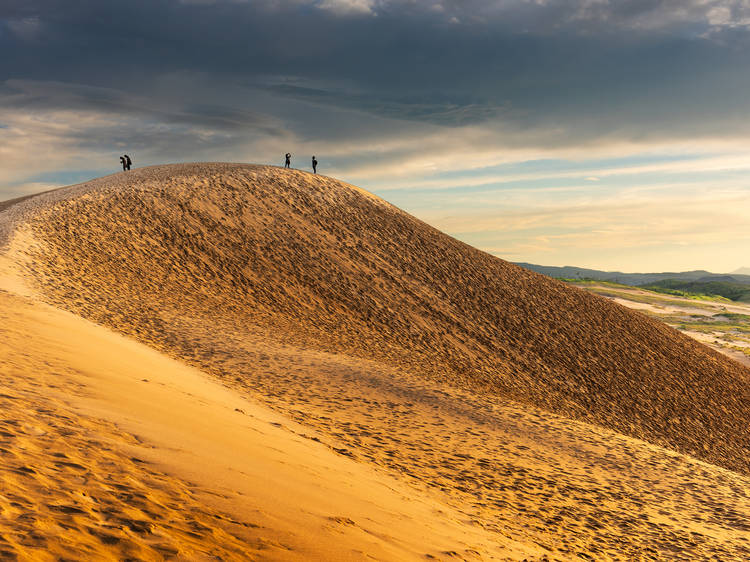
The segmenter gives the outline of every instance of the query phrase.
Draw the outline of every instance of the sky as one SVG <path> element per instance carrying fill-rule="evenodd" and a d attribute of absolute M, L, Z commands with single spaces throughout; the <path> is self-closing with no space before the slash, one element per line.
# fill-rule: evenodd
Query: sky
<path fill-rule="evenodd" d="M 726 273 L 750 264 L 750 0 L 128 0 L 1 0 L 0 9 L 0 200 L 117 172 L 121 153 L 129 153 L 136 167 L 170 162 L 219 161 L 283 164 L 283 153 L 293 153 L 292 166 L 309 170 L 311 154 L 318 156 L 319 171 L 369 190 L 449 234 L 506 260 L 634 272 L 703 269 Z"/>

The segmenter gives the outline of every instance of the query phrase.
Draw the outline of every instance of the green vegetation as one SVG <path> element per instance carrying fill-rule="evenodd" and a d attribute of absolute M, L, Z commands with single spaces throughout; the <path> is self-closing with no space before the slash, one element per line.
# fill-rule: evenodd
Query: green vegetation
<path fill-rule="evenodd" d="M 589 278 L 556 278 L 557 280 L 568 283 L 572 284 L 589 285 L 599 285 L 607 287 L 613 287 L 627 289 L 631 289 L 634 287 L 616 282 L 595 279 Z"/>
<path fill-rule="evenodd" d="M 665 297 L 666 292 L 659 292 L 638 287 L 634 287 L 613 282 L 606 281 L 569 279 L 563 281 L 608 298 L 620 298 L 631 301 L 662 307 L 670 304 L 669 297 Z M 720 296 L 713 296 L 693 294 L 689 295 L 669 295 L 694 301 L 691 306 L 695 308 L 713 310 L 714 306 L 708 303 L 731 303 L 732 301 Z M 707 301 L 705 304 L 695 301 Z"/>
<path fill-rule="evenodd" d="M 725 318 L 730 321 L 734 321 L 736 323 L 742 323 L 750 325 L 750 315 L 735 313 L 726 312 L 714 316 L 720 316 Z"/>
<path fill-rule="evenodd" d="M 706 292 L 707 293 L 692 292 L 676 289 L 656 287 L 652 286 L 647 286 L 643 288 L 646 290 L 693 300 L 707 300 L 723 302 L 733 302 L 733 300 L 718 294 Z"/>
<path fill-rule="evenodd" d="M 709 297 L 715 299 L 719 297 L 732 301 L 750 302 L 750 286 L 726 281 L 684 281 L 673 279 L 670 279 L 643 286 L 641 288 L 672 295 L 689 298 L 697 296 Z"/>

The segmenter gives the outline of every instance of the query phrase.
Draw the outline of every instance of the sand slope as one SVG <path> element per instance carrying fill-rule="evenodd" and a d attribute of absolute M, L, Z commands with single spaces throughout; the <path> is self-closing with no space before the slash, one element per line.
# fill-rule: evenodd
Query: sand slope
<path fill-rule="evenodd" d="M 750 472 L 750 390 L 750 371 L 660 323 L 603 299 L 518 267 L 462 244 L 365 192 L 328 178 L 270 167 L 210 164 L 149 168 L 112 176 L 47 196 L 67 199 L 36 212 L 31 223 L 38 244 L 32 253 L 32 272 L 48 301 L 153 344 L 205 368 L 215 365 L 215 356 L 196 353 L 186 338 L 202 337 L 206 323 L 215 327 L 222 345 L 232 333 L 259 332 L 305 347 L 369 359 L 435 380 L 509 398 L 649 440 L 729 468 Z"/>
<path fill-rule="evenodd" d="M 0 397 L 2 416 L 0 423 L 0 560 L 92 559 L 113 560 L 128 558 L 158 560 L 178 554 L 191 557 L 216 556 L 238 561 L 255 550 L 248 539 L 245 523 L 221 515 L 200 501 L 200 489 L 145 465 L 136 452 L 140 440 L 107 421 L 84 417 L 69 404 L 87 393 L 87 370 L 79 370 L 84 361 L 68 362 L 67 355 L 88 343 L 71 339 L 64 324 L 52 329 L 58 336 L 50 335 L 49 314 L 41 317 L 31 304 L 0 291 L 0 367 L 3 375 Z M 115 355 L 111 362 L 117 367 L 122 358 Z"/>
<path fill-rule="evenodd" d="M 507 538 L 464 523 L 462 516 L 441 502 L 335 452 L 297 424 L 231 392 L 199 373 L 138 344 L 69 314 L 0 291 L 0 364 L 3 374 L 0 399 L 3 415 L 0 425 L 0 559 L 53 560 L 57 559 L 160 560 L 164 558 L 241 560 L 258 559 L 288 560 L 423 559 L 425 555 L 441 558 L 444 551 L 479 559 L 518 559 L 544 551 L 531 545 L 521 546 Z"/>
<path fill-rule="evenodd" d="M 176 551 L 189 558 L 208 551 L 226 557 L 398 560 L 430 556 L 442 559 L 701 559 L 744 560 L 750 557 L 750 481 L 747 476 L 607 429 L 548 412 L 552 409 L 665 443 L 739 470 L 746 470 L 747 370 L 641 315 L 524 271 L 458 243 L 361 190 L 327 179 L 275 168 L 229 165 L 166 166 L 117 175 L 20 202 L 0 215 L 0 232 L 9 233 L 5 272 L 0 266 L 0 327 L 13 336 L 0 350 L 0 367 L 14 373 L 9 388 L 31 388 L 8 416 L 28 423 L 42 403 L 51 415 L 88 430 L 62 448 L 87 452 L 76 457 L 81 466 L 116 466 L 161 492 L 138 494 L 136 502 L 153 502 L 137 515 L 167 538 L 154 551 L 151 533 L 132 533 L 120 519 L 108 524 L 118 544 L 89 538 L 101 517 L 96 509 L 76 514 L 76 526 L 66 529 L 68 552 L 145 553 L 155 557 Z M 15 469 L 36 463 L 56 469 L 55 458 L 26 437 L 5 447 L 16 463 L 0 470 L 0 478 L 13 483 L 38 529 L 30 547 L 51 543 L 47 503 L 74 501 L 69 495 L 80 483 L 54 473 L 63 486 L 36 488 Z M 0 519 L 0 548 L 18 550 L 17 521 Z M 127 491 L 100 500 L 124 511 L 135 496 Z M 42 300 L 128 335 L 131 341 L 38 301 Z M 3 428 L 11 441 L 27 435 L 10 425 Z M 195 518 L 208 530 L 185 535 Z M 98 460 L 101 442 L 109 443 L 108 459 Z M 182 361 L 173 361 L 134 342 L 138 341 Z M 724 427 L 729 429 L 725 442 L 711 441 Z M 647 359 L 631 357 L 630 343 Z M 184 362 L 214 376 L 214 383 Z"/>

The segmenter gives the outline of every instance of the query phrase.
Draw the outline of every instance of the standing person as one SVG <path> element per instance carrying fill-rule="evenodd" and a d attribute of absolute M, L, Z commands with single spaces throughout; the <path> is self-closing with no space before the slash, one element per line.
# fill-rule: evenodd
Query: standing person
<path fill-rule="evenodd" d="M 317 167 L 318 161 L 317 161 L 315 156 L 312 156 L 312 164 L 313 170 L 316 175 L 317 172 Z"/>
<path fill-rule="evenodd" d="M 124 156 L 121 156 L 119 159 L 121 163 L 123 171 L 127 170 L 126 169 L 126 164 L 127 166 L 126 160 Z"/>
<path fill-rule="evenodd" d="M 126 169 L 129 170 L 131 169 L 132 161 L 130 157 L 126 154 L 124 156 L 126 163 Z"/>
<path fill-rule="evenodd" d="M 291 155 L 290 153 L 286 153 L 285 158 L 285 168 L 290 168 Z"/>

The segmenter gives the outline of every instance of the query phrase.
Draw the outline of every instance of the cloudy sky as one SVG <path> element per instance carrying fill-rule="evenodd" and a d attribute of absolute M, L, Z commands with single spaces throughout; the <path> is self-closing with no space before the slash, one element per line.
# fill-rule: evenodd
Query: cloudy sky
<path fill-rule="evenodd" d="M 128 0 L 2 0 L 0 14 L 0 200 L 115 172 L 120 153 L 129 152 L 137 166 L 168 162 L 215 160 L 283 164 L 283 153 L 293 152 L 293 166 L 305 168 L 315 153 L 322 172 L 362 186 L 458 238 L 508 260 L 631 271 L 706 269 L 724 272 L 750 265 L 750 0 Z"/>

